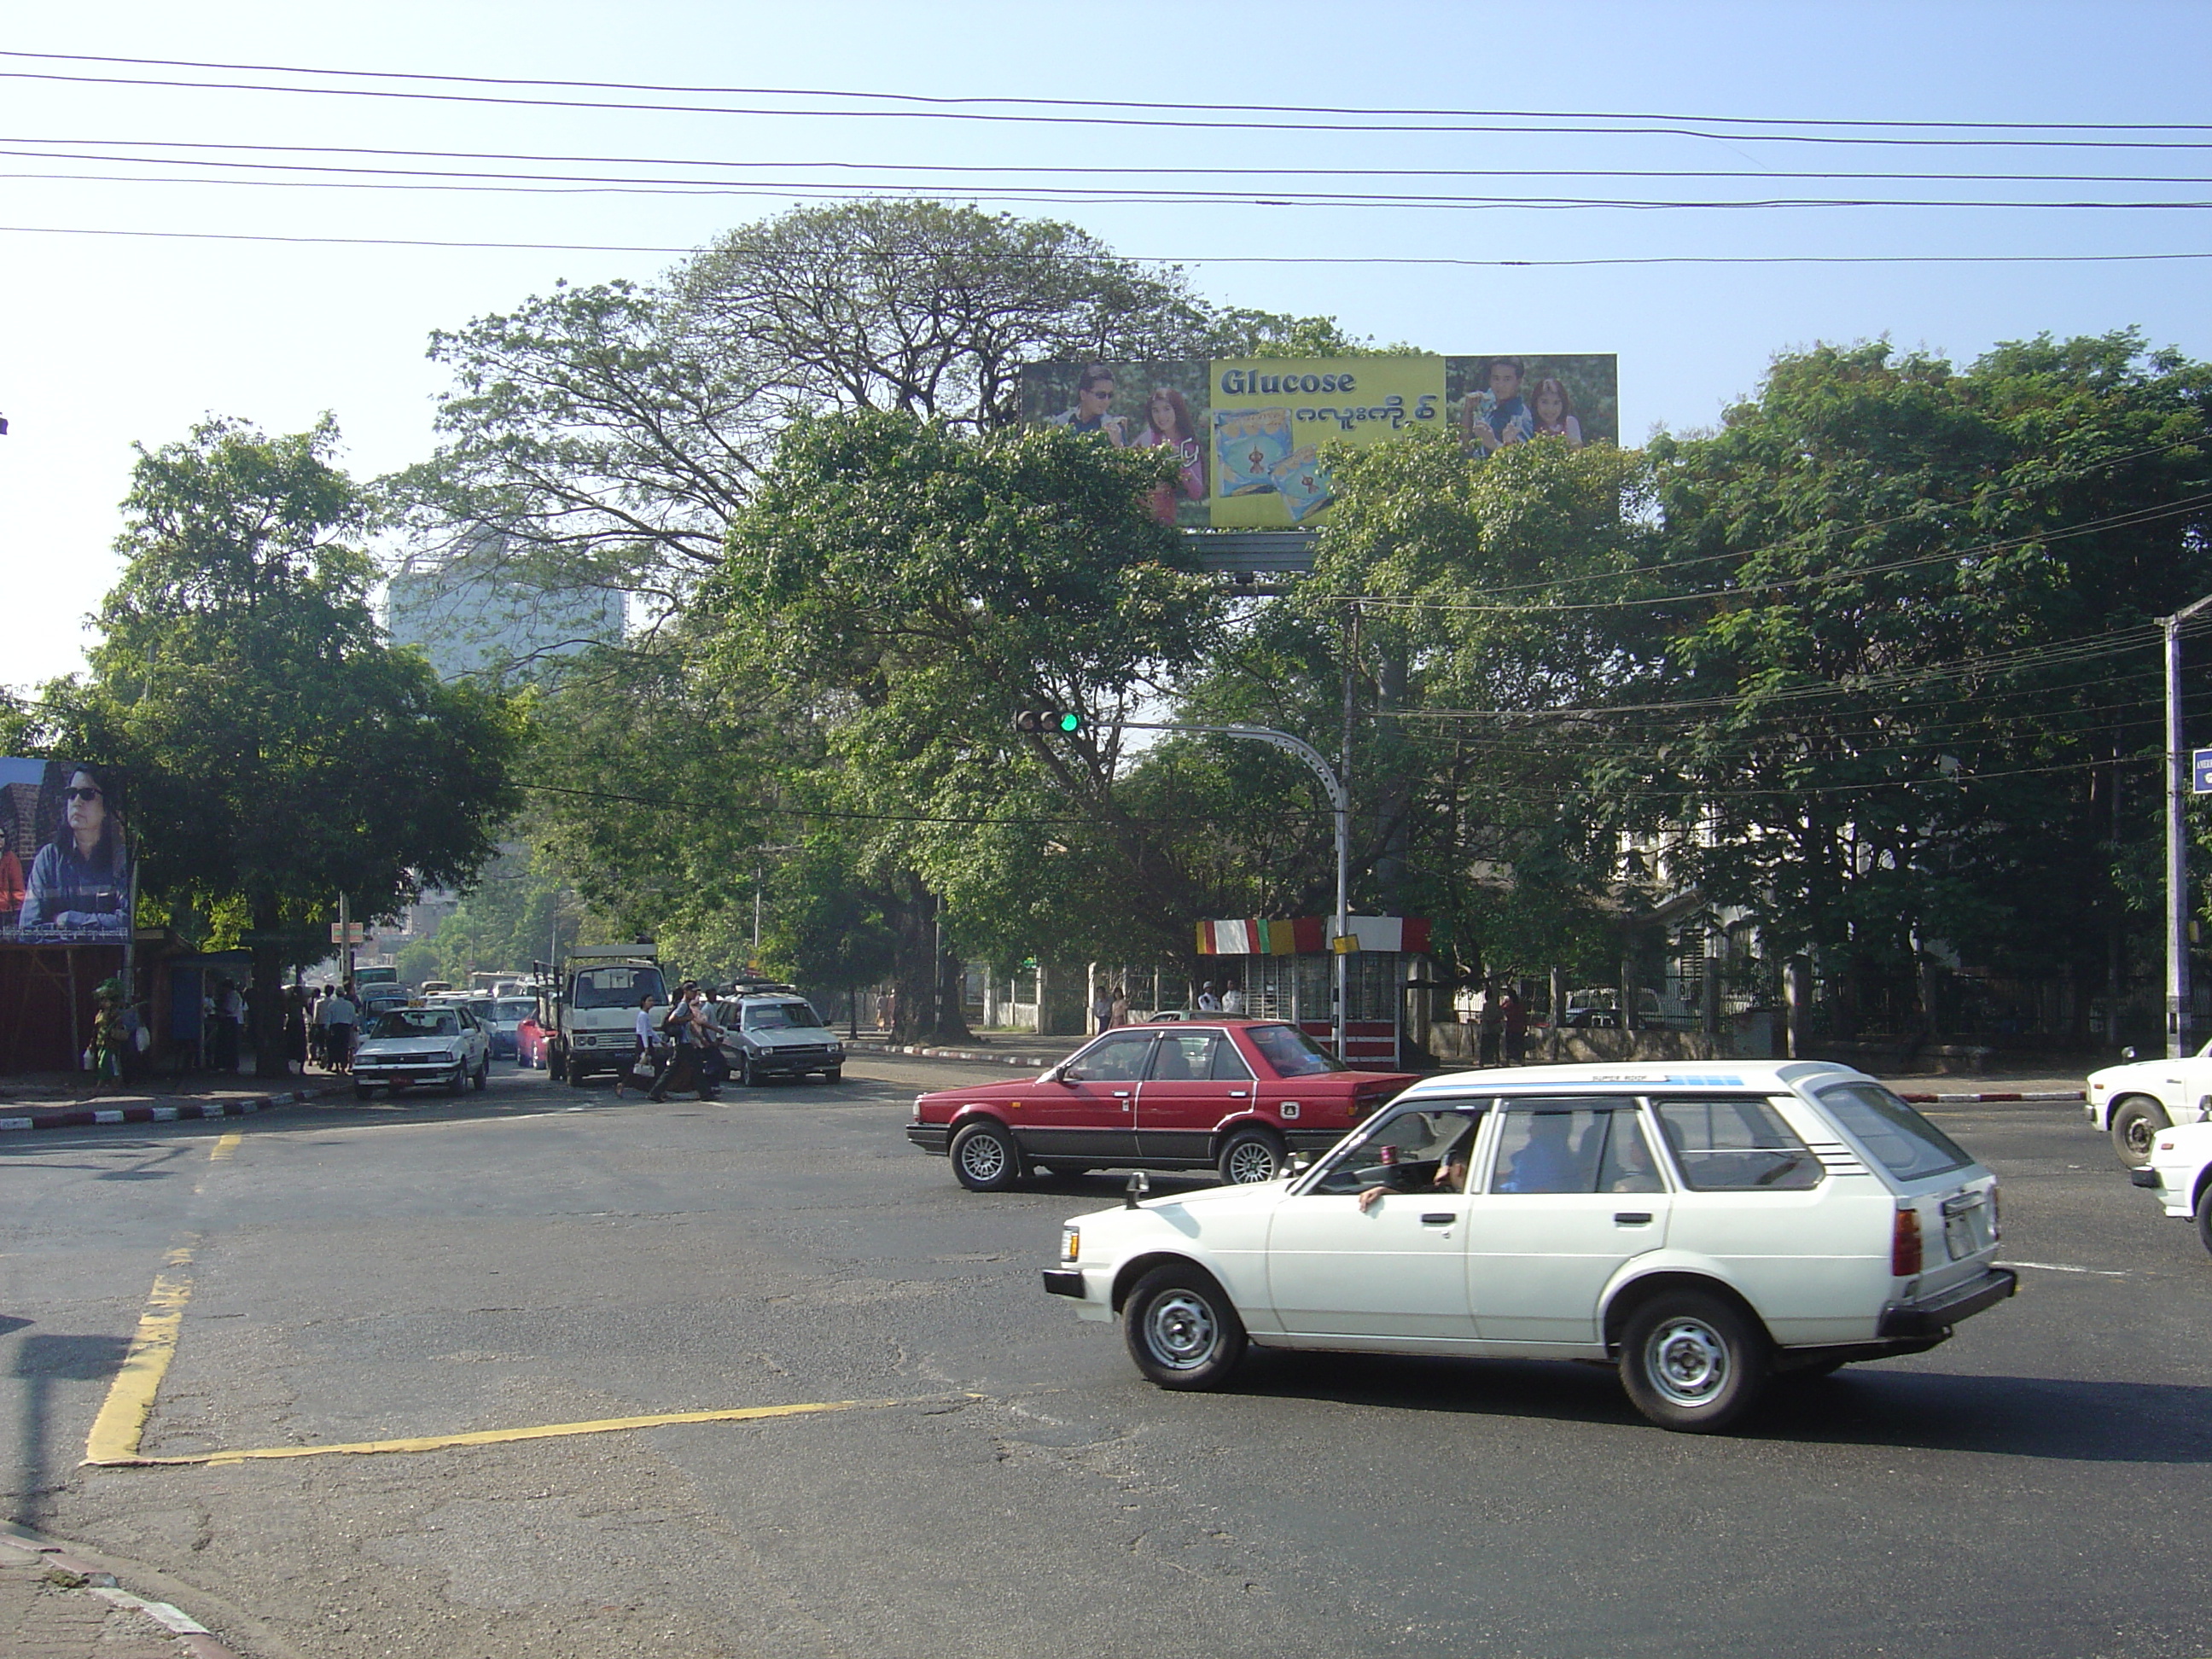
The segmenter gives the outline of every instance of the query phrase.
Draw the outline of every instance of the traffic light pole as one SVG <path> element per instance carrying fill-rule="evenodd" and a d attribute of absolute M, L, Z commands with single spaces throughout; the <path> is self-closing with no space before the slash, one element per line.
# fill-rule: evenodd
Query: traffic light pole
<path fill-rule="evenodd" d="M 2189 911 L 2185 805 L 2192 783 L 2190 753 L 2186 746 L 2181 697 L 2180 623 L 2212 605 L 2210 594 L 2158 621 L 2163 631 L 2166 744 L 2166 1044 L 2168 1058 L 2184 1057 L 2191 1051 L 2193 1006 L 2188 936 Z"/>
<path fill-rule="evenodd" d="M 1331 948 L 1334 962 L 1332 1035 L 1334 1051 L 1340 1060 L 1346 1060 L 1346 957 L 1335 947 L 1335 940 L 1348 933 L 1348 854 L 1349 798 L 1347 784 L 1319 751 L 1294 735 L 1271 728 L 1241 725 L 1122 722 L 1124 729 L 1224 736 L 1261 742 L 1285 750 L 1303 761 L 1321 781 L 1330 799 L 1334 816 L 1335 864 L 1335 912 L 1331 927 Z"/>

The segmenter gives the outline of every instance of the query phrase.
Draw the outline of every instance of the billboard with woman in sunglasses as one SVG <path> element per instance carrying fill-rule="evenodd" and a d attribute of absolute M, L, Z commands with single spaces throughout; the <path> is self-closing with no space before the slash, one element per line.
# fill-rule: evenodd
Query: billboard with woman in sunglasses
<path fill-rule="evenodd" d="M 84 763 L 43 760 L 0 759 L 0 936 L 27 943 L 123 942 L 131 932 L 130 859 L 115 775 L 108 768 Z"/>

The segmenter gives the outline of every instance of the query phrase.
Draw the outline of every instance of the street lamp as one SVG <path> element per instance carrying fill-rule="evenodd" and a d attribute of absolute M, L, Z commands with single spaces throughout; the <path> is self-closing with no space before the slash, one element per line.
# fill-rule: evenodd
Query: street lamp
<path fill-rule="evenodd" d="M 1335 912 L 1331 928 L 1331 947 L 1334 961 L 1332 1033 L 1335 1053 L 1340 1062 L 1346 1059 L 1346 957 L 1336 945 L 1336 940 L 1348 932 L 1348 787 L 1321 753 L 1298 738 L 1282 731 L 1254 726 L 1121 722 L 1125 729 L 1218 735 L 1263 742 L 1289 752 L 1303 761 L 1317 775 L 1330 799 L 1334 818 L 1335 863 Z"/>
<path fill-rule="evenodd" d="M 2169 1058 L 2180 1058 L 2190 1053 L 2192 994 L 2188 950 L 2187 848 L 2185 805 L 2192 781 L 2181 703 L 2180 624 L 2212 605 L 2211 594 L 2158 620 L 2164 635 L 2166 747 L 2166 1043 Z"/>

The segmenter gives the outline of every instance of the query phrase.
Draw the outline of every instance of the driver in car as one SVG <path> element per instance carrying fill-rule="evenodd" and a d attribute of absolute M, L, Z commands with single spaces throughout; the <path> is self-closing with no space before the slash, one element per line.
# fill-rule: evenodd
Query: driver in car
<path fill-rule="evenodd" d="M 1387 1136 L 1381 1144 L 1384 1162 L 1393 1170 L 1435 1162 L 1434 1174 L 1425 1185 L 1431 1191 L 1458 1193 L 1465 1190 L 1479 1116 L 1454 1114 L 1410 1114 L 1405 1121 L 1408 1133 L 1401 1139 Z M 1357 1204 L 1361 1212 L 1369 1212 L 1387 1192 L 1421 1190 L 1410 1170 L 1406 1176 L 1391 1175 L 1363 1188 Z"/>

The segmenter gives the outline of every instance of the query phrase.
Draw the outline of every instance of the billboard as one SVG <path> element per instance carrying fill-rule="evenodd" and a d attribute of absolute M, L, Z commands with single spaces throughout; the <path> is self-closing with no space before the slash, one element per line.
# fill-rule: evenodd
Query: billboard
<path fill-rule="evenodd" d="M 123 943 L 131 937 L 131 874 L 120 788 L 110 768 L 47 759 L 0 758 L 0 943 Z"/>
<path fill-rule="evenodd" d="M 1160 521 L 1192 528 L 1300 528 L 1319 521 L 1334 498 L 1322 448 L 1332 441 L 1364 447 L 1414 430 L 1451 430 L 1475 458 L 1520 443 L 1546 440 L 1573 445 L 1619 442 L 1617 357 L 1609 354 L 1055 362 L 1025 365 L 1021 380 L 1023 418 L 1033 423 L 1062 425 L 1124 447 L 1171 447 L 1182 460 L 1174 480 L 1157 489 L 1152 506 Z"/>

